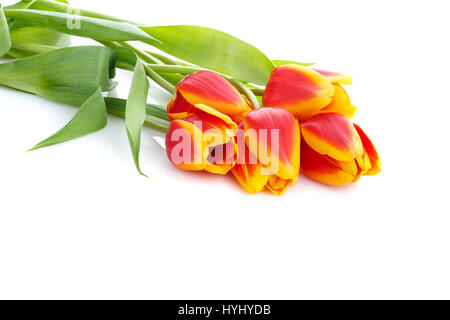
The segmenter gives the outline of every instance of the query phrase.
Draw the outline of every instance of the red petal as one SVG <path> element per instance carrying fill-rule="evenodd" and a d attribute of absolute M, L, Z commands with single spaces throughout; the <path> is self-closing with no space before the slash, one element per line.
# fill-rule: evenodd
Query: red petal
<path fill-rule="evenodd" d="M 185 77 L 176 87 L 177 93 L 176 100 L 180 94 L 189 105 L 195 105 L 200 104 L 208 106 L 234 119 L 241 120 L 243 116 L 251 110 L 248 104 L 238 91 L 223 77 L 211 71 L 200 71 Z M 174 114 L 173 110 L 180 110 L 182 111 L 186 109 L 183 101 L 181 109 L 174 102 L 170 112 Z"/>
<path fill-rule="evenodd" d="M 265 107 L 283 108 L 288 110 L 301 121 L 305 120 L 317 113 L 331 102 L 334 92 L 334 88 L 330 81 L 314 70 L 298 65 L 283 65 L 273 70 L 263 96 L 263 103 Z"/>
<path fill-rule="evenodd" d="M 321 154 L 330 156 L 330 157 L 340 161 L 351 161 L 362 156 L 364 151 L 360 137 L 349 119 L 340 114 L 334 113 L 326 113 L 322 114 L 319 114 L 301 124 L 302 135 L 307 144 L 317 152 Z"/>
<path fill-rule="evenodd" d="M 354 126 L 358 133 L 360 137 L 365 151 L 370 159 L 371 167 L 365 174 L 366 175 L 374 175 L 378 174 L 381 170 L 381 162 L 379 156 L 375 147 L 371 141 L 361 128 L 358 125 L 354 124 Z"/>

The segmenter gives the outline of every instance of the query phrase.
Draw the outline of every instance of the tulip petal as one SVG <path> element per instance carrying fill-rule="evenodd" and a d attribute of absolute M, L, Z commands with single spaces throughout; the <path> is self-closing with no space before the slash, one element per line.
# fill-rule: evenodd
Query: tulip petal
<path fill-rule="evenodd" d="M 375 175 L 381 172 L 381 162 L 379 156 L 375 147 L 371 141 L 365 133 L 358 125 L 354 124 L 354 126 L 360 137 L 364 148 L 364 150 L 370 160 L 371 168 L 366 171 L 364 175 Z"/>
<path fill-rule="evenodd" d="M 237 124 L 228 116 L 206 105 L 196 104 L 195 107 L 197 110 L 196 114 L 201 114 L 200 120 L 204 121 L 209 124 L 210 127 L 215 127 L 219 128 L 223 130 L 227 129 L 235 131 L 237 130 Z"/>
<path fill-rule="evenodd" d="M 249 105 L 238 91 L 224 78 L 216 73 L 207 70 L 197 72 L 186 77 L 176 85 L 177 97 L 179 93 L 187 103 L 191 105 L 206 105 L 220 112 L 229 116 L 233 119 L 242 120 L 242 116 L 251 110 Z M 186 110 L 186 105 L 184 104 L 180 107 L 173 102 L 172 109 L 177 110 Z"/>
<path fill-rule="evenodd" d="M 234 139 L 232 139 L 222 145 L 208 146 L 208 154 L 206 160 L 205 170 L 212 173 L 224 175 L 228 173 L 235 165 L 237 160 L 238 151 L 237 146 L 234 142 Z"/>
<path fill-rule="evenodd" d="M 233 175 L 244 189 L 249 193 L 253 193 L 252 194 L 263 191 L 270 177 L 271 176 L 262 174 L 261 173 L 262 166 L 255 164 L 236 164 L 231 171 Z"/>
<path fill-rule="evenodd" d="M 354 171 L 351 169 L 353 161 L 347 163 L 348 167 L 344 169 L 334 160 L 325 155 L 321 155 L 305 143 L 303 143 L 301 149 L 301 155 L 302 159 L 301 166 L 303 172 L 312 179 L 330 185 L 338 185 L 336 186 L 352 183 L 358 180 L 359 176 L 353 175 Z"/>
<path fill-rule="evenodd" d="M 216 174 L 225 174 L 231 170 L 237 160 L 237 147 L 234 142 L 234 135 L 237 129 L 237 125 L 228 117 L 207 106 L 199 106 L 199 112 L 184 119 L 172 121 L 166 137 L 166 146 L 167 154 L 173 164 L 183 170 L 196 171 L 204 170 Z"/>
<path fill-rule="evenodd" d="M 251 194 L 263 191 L 271 175 L 263 174 L 263 167 L 259 163 L 256 156 L 248 148 L 245 141 L 245 133 L 243 129 L 243 124 L 242 122 L 236 134 L 236 138 L 238 149 L 238 161 L 231 171 L 234 176 L 244 189 Z"/>
<path fill-rule="evenodd" d="M 288 187 L 294 184 L 292 179 L 283 179 L 277 176 L 271 176 L 266 186 L 268 190 L 272 192 L 272 193 L 280 196 L 284 194 Z"/>
<path fill-rule="evenodd" d="M 351 161 L 363 155 L 364 151 L 361 140 L 355 128 L 349 120 L 343 115 L 335 113 L 325 113 L 323 114 L 319 114 L 302 123 L 301 127 L 302 135 L 307 144 L 317 152 L 323 155 L 327 155 L 334 159 L 341 161 Z"/>
<path fill-rule="evenodd" d="M 234 136 L 237 129 L 237 125 L 230 118 L 207 106 L 201 105 L 196 105 L 201 113 L 197 113 L 184 119 L 184 121 L 194 124 L 203 133 L 203 160 L 205 164 L 204 170 L 216 174 L 225 174 L 231 170 L 237 160 L 237 147 L 234 142 Z"/>
<path fill-rule="evenodd" d="M 190 115 L 194 114 L 195 109 L 194 105 L 191 104 L 185 100 L 183 96 L 179 93 L 177 92 L 174 96 L 169 102 L 167 106 L 167 113 L 170 119 L 173 120 L 178 119 L 182 119 Z"/>
<path fill-rule="evenodd" d="M 284 109 L 263 108 L 252 111 L 248 114 L 244 123 L 244 131 L 253 130 L 256 134 L 248 136 L 248 146 L 251 152 L 258 155 L 258 159 L 264 166 L 268 167 L 269 173 L 277 176 L 283 179 L 292 179 L 292 185 L 297 181 L 300 163 L 300 133 L 298 121 L 294 118 L 290 112 Z"/>
<path fill-rule="evenodd" d="M 270 177 L 271 176 L 265 175 L 260 175 L 261 166 L 255 165 L 236 164 L 231 171 L 233 175 L 240 184 L 247 192 L 252 194 L 263 191 Z"/>
<path fill-rule="evenodd" d="M 367 175 L 367 173 L 372 167 L 372 165 L 369 157 L 366 151 L 365 150 L 363 156 L 356 158 L 356 163 L 358 167 L 358 171 L 360 175 Z"/>
<path fill-rule="evenodd" d="M 337 84 L 333 84 L 335 88 L 335 92 L 331 103 L 323 109 L 322 108 L 321 113 L 338 113 L 343 115 L 349 118 L 353 117 L 357 109 L 356 107 L 352 105 L 349 96 L 345 90 L 341 85 Z"/>
<path fill-rule="evenodd" d="M 330 82 L 334 83 L 338 83 L 346 85 L 347 83 L 348 85 L 352 84 L 352 79 L 350 76 L 343 74 L 335 72 L 328 71 L 316 69 L 312 69 L 326 77 Z"/>
<path fill-rule="evenodd" d="M 196 171 L 204 170 L 205 166 L 203 159 L 203 135 L 200 129 L 196 127 L 193 123 L 187 122 L 183 120 L 173 120 L 170 125 L 166 137 L 166 152 L 169 159 L 173 165 L 183 170 Z"/>
<path fill-rule="evenodd" d="M 305 120 L 317 113 L 331 102 L 334 92 L 334 88 L 330 81 L 319 73 L 311 69 L 298 65 L 284 65 L 278 67 L 273 70 L 263 96 L 263 103 L 265 107 L 283 108 L 288 110 L 301 121 Z"/>

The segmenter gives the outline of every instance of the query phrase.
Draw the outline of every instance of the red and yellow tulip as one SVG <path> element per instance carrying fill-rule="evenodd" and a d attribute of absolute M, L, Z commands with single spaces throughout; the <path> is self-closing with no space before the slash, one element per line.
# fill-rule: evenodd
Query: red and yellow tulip
<path fill-rule="evenodd" d="M 166 138 L 166 150 L 168 158 L 174 165 L 183 170 L 194 171 L 206 171 L 218 174 L 227 174 L 235 164 L 237 159 L 237 146 L 235 142 L 234 137 L 237 127 L 236 123 L 232 121 L 230 117 L 219 112 L 205 105 L 197 105 L 195 114 L 190 115 L 183 119 L 178 119 L 171 122 Z"/>
<path fill-rule="evenodd" d="M 263 96 L 263 103 L 265 107 L 283 108 L 288 110 L 302 122 L 317 114 L 333 112 L 342 114 L 350 118 L 354 115 L 356 109 L 351 103 L 349 96 L 341 84 L 351 84 L 351 78 L 345 75 L 333 72 L 312 69 L 299 65 L 282 65 L 274 69 L 271 75 Z"/>
<path fill-rule="evenodd" d="M 288 187 L 294 185 L 298 179 L 300 163 L 300 132 L 298 122 L 289 111 L 283 109 L 263 108 L 251 112 L 247 115 L 236 135 L 239 153 L 238 161 L 232 170 L 233 174 L 245 190 L 251 193 L 259 192 L 265 189 L 269 190 L 275 194 L 279 195 L 283 194 Z"/>
<path fill-rule="evenodd" d="M 301 124 L 301 131 L 303 139 L 301 151 L 302 159 L 301 166 L 302 171 L 311 178 L 320 182 L 333 185 L 343 185 L 358 181 L 361 175 L 374 175 L 380 172 L 381 165 L 378 154 L 374 146 L 370 140 L 360 127 L 352 123 L 343 115 L 336 113 L 326 113 L 316 115 Z"/>
<path fill-rule="evenodd" d="M 171 119 L 183 119 L 190 115 L 196 114 L 200 106 L 207 106 L 229 117 L 235 122 L 240 123 L 251 109 L 248 102 L 242 96 L 228 81 L 221 76 L 211 71 L 199 71 L 184 78 L 176 87 L 176 94 L 169 103 L 167 109 L 167 113 Z"/>

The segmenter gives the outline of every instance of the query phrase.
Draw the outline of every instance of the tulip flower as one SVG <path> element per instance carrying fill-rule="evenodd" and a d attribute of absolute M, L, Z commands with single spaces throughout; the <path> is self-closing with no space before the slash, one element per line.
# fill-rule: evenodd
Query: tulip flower
<path fill-rule="evenodd" d="M 234 139 L 234 136 L 237 130 L 237 125 L 230 117 L 219 112 L 205 105 L 198 105 L 196 109 L 196 113 L 185 118 L 172 121 L 169 127 L 166 137 L 166 150 L 169 160 L 176 166 L 181 169 L 191 171 L 205 171 L 217 174 L 225 174 L 230 171 L 237 161 L 237 146 Z"/>
<path fill-rule="evenodd" d="M 361 175 L 374 175 L 380 172 L 381 163 L 377 152 L 371 141 L 358 125 L 352 123 L 343 115 L 336 113 L 326 113 L 316 115 L 301 124 L 301 132 L 303 140 L 301 148 L 301 155 L 302 159 L 301 168 L 303 172 L 311 178 L 320 182 L 332 185 L 343 185 L 358 181 Z"/>
<path fill-rule="evenodd" d="M 197 112 L 200 105 L 205 105 L 220 112 L 221 113 L 228 116 L 237 123 L 240 123 L 251 109 L 249 104 L 236 89 L 225 79 L 216 73 L 209 71 L 200 71 L 186 77 L 175 86 L 176 94 L 169 103 L 167 109 L 167 113 L 171 119 L 182 119 Z"/>
<path fill-rule="evenodd" d="M 339 113 L 351 118 L 354 114 L 356 109 L 351 103 L 349 96 L 341 84 L 351 84 L 351 78 L 345 75 L 333 72 L 312 69 L 299 65 L 282 65 L 273 70 L 263 96 L 263 103 L 265 107 L 283 108 L 288 110 L 301 121 L 304 121 L 319 113 Z"/>
<path fill-rule="evenodd" d="M 288 187 L 294 185 L 298 179 L 300 163 L 300 132 L 298 122 L 289 111 L 283 109 L 265 108 L 252 111 L 248 113 L 245 119 L 240 125 L 236 137 L 239 153 L 237 164 L 232 170 L 233 174 L 245 190 L 250 193 L 255 193 L 266 189 L 278 195 L 283 194 Z"/>

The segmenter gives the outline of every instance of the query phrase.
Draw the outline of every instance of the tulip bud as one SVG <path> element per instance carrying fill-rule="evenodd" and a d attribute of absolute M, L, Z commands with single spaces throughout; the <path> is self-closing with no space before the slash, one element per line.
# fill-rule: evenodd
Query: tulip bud
<path fill-rule="evenodd" d="M 197 113 L 182 119 L 175 120 L 171 122 L 166 138 L 166 150 L 168 158 L 174 165 L 183 170 L 196 171 L 206 171 L 218 174 L 225 174 L 230 171 L 237 161 L 237 147 L 234 138 L 237 126 L 229 117 L 207 106 L 198 105 Z"/>
<path fill-rule="evenodd" d="M 236 137 L 239 153 L 238 161 L 236 165 L 232 170 L 233 174 L 245 190 L 251 193 L 255 193 L 266 189 L 276 194 L 280 195 L 284 193 L 288 187 L 293 185 L 297 182 L 298 178 L 300 163 L 300 132 L 298 122 L 289 111 L 283 109 L 263 108 L 249 112 L 244 121 L 239 127 Z"/>
<path fill-rule="evenodd" d="M 314 116 L 301 124 L 301 131 L 303 139 L 301 150 L 302 161 L 301 166 L 302 171 L 311 178 L 320 182 L 332 185 L 343 185 L 358 181 L 361 175 L 373 175 L 379 173 L 381 165 L 377 151 L 372 143 L 359 126 L 352 124 L 345 116 L 335 113 L 327 113 Z"/>
<path fill-rule="evenodd" d="M 171 119 L 181 119 L 194 114 L 198 111 L 198 105 L 205 105 L 223 114 L 228 116 L 237 123 L 240 123 L 244 117 L 251 109 L 248 103 L 236 89 L 225 79 L 221 76 L 211 71 L 199 71 L 184 78 L 176 87 L 176 94 L 169 103 L 167 109 L 167 113 Z"/>
<path fill-rule="evenodd" d="M 352 117 L 357 109 L 351 103 L 349 96 L 341 84 L 351 84 L 351 78 L 345 75 L 337 73 L 319 70 L 310 69 L 300 65 L 284 65 L 276 68 L 272 71 L 270 78 L 263 96 L 263 103 L 265 107 L 283 108 L 288 110 L 301 121 L 304 121 L 319 113 L 328 113 L 332 112 L 342 114 L 348 117 Z"/>

